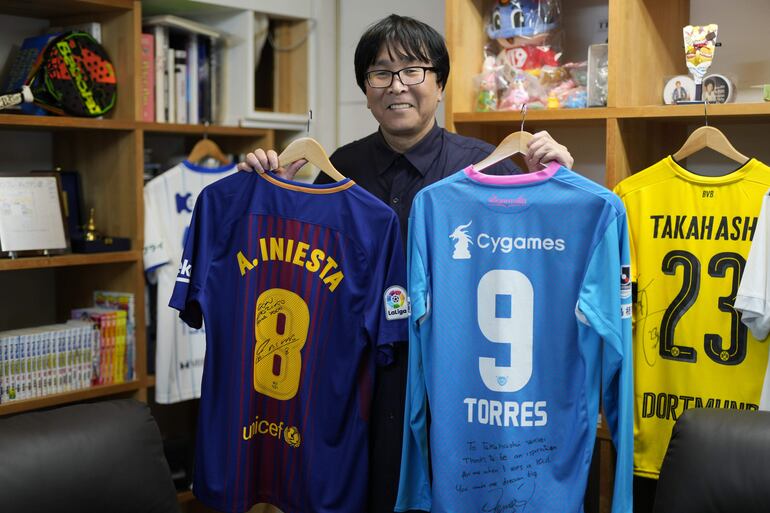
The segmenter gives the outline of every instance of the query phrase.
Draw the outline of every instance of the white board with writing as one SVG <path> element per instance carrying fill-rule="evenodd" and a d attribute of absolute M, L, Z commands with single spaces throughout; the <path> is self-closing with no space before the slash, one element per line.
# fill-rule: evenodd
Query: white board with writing
<path fill-rule="evenodd" d="M 0 251 L 17 251 L 62 249 L 67 247 L 64 229 L 57 178 L 53 176 L 0 176 Z"/>

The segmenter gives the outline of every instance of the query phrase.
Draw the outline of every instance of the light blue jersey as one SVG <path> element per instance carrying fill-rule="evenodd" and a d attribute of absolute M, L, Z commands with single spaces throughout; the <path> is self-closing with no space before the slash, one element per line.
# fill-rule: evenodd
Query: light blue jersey
<path fill-rule="evenodd" d="M 396 511 L 419 509 L 437 513 L 512 512 L 581 512 L 597 428 L 600 390 L 604 390 L 604 410 L 617 451 L 613 513 L 632 511 L 633 406 L 631 343 L 631 290 L 626 214 L 621 201 L 612 192 L 554 163 L 539 173 L 509 176 L 487 176 L 468 168 L 422 190 L 415 199 L 410 217 L 408 251 L 409 294 L 412 306 L 409 367 L 401 473 Z"/>

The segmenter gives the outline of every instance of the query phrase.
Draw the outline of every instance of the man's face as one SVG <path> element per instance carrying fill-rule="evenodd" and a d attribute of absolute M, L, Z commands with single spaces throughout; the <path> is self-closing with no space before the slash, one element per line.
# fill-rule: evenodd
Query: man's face
<path fill-rule="evenodd" d="M 406 86 L 402 84 L 398 77 L 394 76 L 390 86 L 383 88 L 373 88 L 366 82 L 367 106 L 386 134 L 396 136 L 406 136 L 417 135 L 431 127 L 444 90 L 437 84 L 435 71 L 426 71 L 425 80 L 419 84 Z M 388 48 L 383 45 L 374 64 L 369 67 L 366 71 L 381 70 L 397 71 L 408 66 L 431 66 L 431 63 L 414 60 L 402 60 L 398 56 L 399 51 L 388 52 Z"/>

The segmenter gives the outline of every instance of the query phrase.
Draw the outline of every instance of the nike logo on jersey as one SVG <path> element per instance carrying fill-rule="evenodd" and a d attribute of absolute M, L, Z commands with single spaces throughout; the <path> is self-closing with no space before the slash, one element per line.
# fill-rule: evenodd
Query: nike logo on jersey
<path fill-rule="evenodd" d="M 192 212 L 192 209 L 190 205 L 190 202 L 192 194 L 190 193 L 183 195 L 176 193 L 175 196 L 177 213 L 180 213 L 184 211 L 188 212 Z"/>
<path fill-rule="evenodd" d="M 652 237 L 656 239 L 683 239 L 706 240 L 752 240 L 757 223 L 757 217 L 742 216 L 701 216 L 679 215 L 651 215 L 650 218 L 653 222 L 653 232 Z"/>

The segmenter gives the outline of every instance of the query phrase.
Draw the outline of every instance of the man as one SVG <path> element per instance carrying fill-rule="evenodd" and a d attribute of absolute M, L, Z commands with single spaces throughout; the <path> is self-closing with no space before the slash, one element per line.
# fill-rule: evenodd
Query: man
<path fill-rule="evenodd" d="M 343 174 L 391 206 L 397 212 L 405 241 L 409 213 L 415 194 L 421 189 L 483 159 L 491 153 L 495 146 L 479 140 L 451 133 L 437 125 L 435 117 L 448 78 L 450 66 L 448 52 L 442 36 L 428 25 L 408 17 L 390 15 L 368 28 L 359 41 L 354 58 L 356 80 L 367 99 L 367 105 L 380 126 L 377 132 L 337 149 L 330 157 L 332 164 Z M 369 513 L 393 512 L 397 492 L 403 430 L 404 397 L 406 381 L 406 343 L 397 350 L 394 364 L 380 370 L 377 376 L 371 415 Z M 536 133 L 524 158 L 529 170 L 535 171 L 554 159 L 569 169 L 574 162 L 568 150 L 544 131 Z M 306 162 L 301 160 L 279 169 L 277 153 L 271 150 L 256 149 L 238 168 L 244 171 L 275 171 L 282 177 L 290 180 Z M 519 171 L 509 159 L 484 171 L 493 174 L 511 174 Z M 319 174 L 317 184 L 330 181 L 326 174 Z"/>

